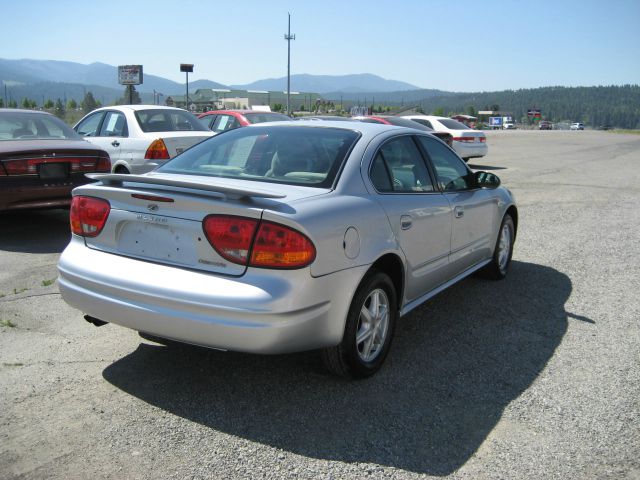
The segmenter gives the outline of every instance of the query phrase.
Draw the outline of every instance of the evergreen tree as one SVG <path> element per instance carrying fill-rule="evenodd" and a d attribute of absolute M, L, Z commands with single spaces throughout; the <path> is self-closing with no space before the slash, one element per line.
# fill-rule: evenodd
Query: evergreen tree
<path fill-rule="evenodd" d="M 44 108 L 47 109 L 53 109 L 54 107 L 54 103 L 51 99 L 47 99 L 47 100 L 44 104 Z"/>
<path fill-rule="evenodd" d="M 130 104 L 134 105 L 137 104 L 141 104 L 142 102 L 141 98 L 134 85 L 128 85 L 125 87 L 124 96 L 119 99 L 117 103 L 126 105 Z"/>
<path fill-rule="evenodd" d="M 67 109 L 70 110 L 76 110 L 77 108 L 77 103 L 74 99 L 70 99 L 67 103 Z"/>
<path fill-rule="evenodd" d="M 8 104 L 8 108 L 17 108 L 18 106 L 16 101 L 12 99 L 10 99 Z"/>
<path fill-rule="evenodd" d="M 55 110 L 54 114 L 58 117 L 62 119 L 64 118 L 66 111 L 65 112 L 65 107 L 63 103 L 60 98 L 58 98 L 55 105 Z"/>
<path fill-rule="evenodd" d="M 97 107 L 97 103 L 94 97 L 93 96 L 92 92 L 88 91 L 85 95 L 81 103 L 81 107 L 84 113 L 86 114 L 96 109 Z"/>

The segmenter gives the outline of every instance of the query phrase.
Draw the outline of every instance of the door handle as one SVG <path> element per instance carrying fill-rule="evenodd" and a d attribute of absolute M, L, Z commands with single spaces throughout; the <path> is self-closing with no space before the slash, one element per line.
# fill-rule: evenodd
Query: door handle
<path fill-rule="evenodd" d="M 401 229 L 403 230 L 407 230 L 411 228 L 412 226 L 412 219 L 410 216 L 406 215 L 402 215 L 400 221 L 401 219 Z"/>
<path fill-rule="evenodd" d="M 454 214 L 455 218 L 460 218 L 464 216 L 464 208 L 461 206 L 456 206 L 454 209 Z"/>
<path fill-rule="evenodd" d="M 120 145 L 120 143 L 116 140 L 115 140 L 110 144 L 114 147 L 119 147 Z"/>

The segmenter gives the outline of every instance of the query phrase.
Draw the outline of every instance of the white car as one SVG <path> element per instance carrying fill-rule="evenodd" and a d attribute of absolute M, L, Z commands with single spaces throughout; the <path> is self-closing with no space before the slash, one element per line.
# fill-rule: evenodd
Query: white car
<path fill-rule="evenodd" d="M 584 124 L 577 122 L 573 123 L 572 123 L 570 127 L 570 130 L 584 130 Z"/>
<path fill-rule="evenodd" d="M 466 161 L 472 158 L 482 157 L 486 155 L 488 151 L 488 147 L 486 143 L 486 136 L 483 132 L 472 129 L 462 123 L 452 119 L 444 117 L 424 115 L 406 115 L 404 117 L 427 126 L 438 132 L 447 132 L 453 136 L 453 143 L 452 147 L 457 154 Z"/>
<path fill-rule="evenodd" d="M 74 126 L 74 130 L 90 142 L 103 148 L 110 154 L 112 172 L 141 174 L 148 172 L 192 146 L 214 135 L 191 113 L 177 108 L 152 105 L 124 105 L 99 108 L 85 116 Z"/>

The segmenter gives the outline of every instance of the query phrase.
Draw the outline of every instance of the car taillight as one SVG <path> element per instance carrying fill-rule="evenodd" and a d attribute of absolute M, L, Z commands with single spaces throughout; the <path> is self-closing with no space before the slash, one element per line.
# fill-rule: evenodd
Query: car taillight
<path fill-rule="evenodd" d="M 303 234 L 293 229 L 280 224 L 241 217 L 217 215 L 210 215 L 203 220 L 203 228 L 207 238 L 215 250 L 224 258 L 234 263 L 263 268 L 275 268 L 288 269 L 301 268 L 310 264 L 315 259 L 316 251 L 312 242 Z"/>
<path fill-rule="evenodd" d="M 303 234 L 295 230 L 285 226 L 270 222 L 263 221 L 260 225 L 252 251 L 250 265 L 258 267 L 273 268 L 300 268 L 309 265 L 315 258 L 315 248 L 311 241 Z"/>
<path fill-rule="evenodd" d="M 8 160 L 3 163 L 7 175 L 37 175 L 38 171 L 38 165 L 50 163 L 61 163 L 68 164 L 70 173 L 91 172 L 99 171 L 106 172 L 110 171 L 110 162 L 108 158 L 98 157 L 56 157 L 54 158 L 36 158 L 28 159 Z"/>
<path fill-rule="evenodd" d="M 482 143 L 486 142 L 486 137 L 478 137 L 479 141 Z"/>
<path fill-rule="evenodd" d="M 454 137 L 453 140 L 456 141 L 464 143 L 472 143 L 475 141 L 476 137 L 470 136 L 472 137 L 468 137 L 464 136 L 466 137 Z"/>
<path fill-rule="evenodd" d="M 150 145 L 146 151 L 144 158 L 148 160 L 166 160 L 170 159 L 170 156 L 167 147 L 162 139 L 155 139 Z"/>
<path fill-rule="evenodd" d="M 74 196 L 70 208 L 70 219 L 71 229 L 74 234 L 85 237 L 96 237 L 102 231 L 110 212 L 110 205 L 108 201 L 99 198 L 80 196 Z"/>
<path fill-rule="evenodd" d="M 246 265 L 249 257 L 249 252 L 254 235 L 258 220 L 241 217 L 214 215 L 210 215 L 203 220 L 203 229 L 208 240 L 215 250 L 224 258 L 234 263 Z"/>

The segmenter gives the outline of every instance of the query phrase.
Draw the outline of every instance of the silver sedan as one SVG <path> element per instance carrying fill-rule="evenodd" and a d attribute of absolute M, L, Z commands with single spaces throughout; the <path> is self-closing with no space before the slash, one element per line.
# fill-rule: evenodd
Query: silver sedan
<path fill-rule="evenodd" d="M 152 172 L 143 175 L 91 174 L 96 183 L 75 189 L 71 211 L 72 240 L 59 259 L 59 285 L 63 298 L 97 326 L 107 322 L 125 326 L 153 337 L 226 350 L 268 354 L 319 349 L 328 370 L 351 379 L 369 376 L 381 367 L 389 351 L 397 319 L 452 284 L 477 271 L 497 280 L 505 277 L 509 268 L 519 218 L 513 196 L 492 173 L 472 172 L 448 145 L 428 133 L 402 127 L 354 122 L 279 122 L 226 131 L 197 145 Z"/>

